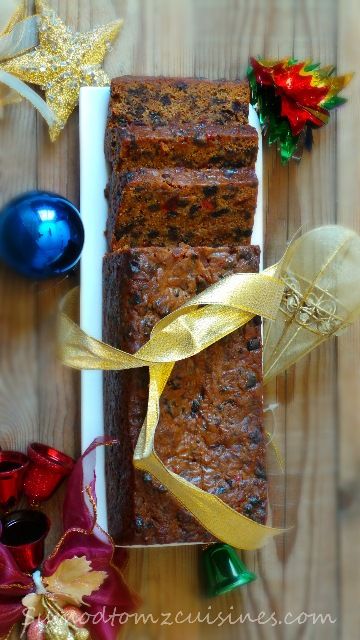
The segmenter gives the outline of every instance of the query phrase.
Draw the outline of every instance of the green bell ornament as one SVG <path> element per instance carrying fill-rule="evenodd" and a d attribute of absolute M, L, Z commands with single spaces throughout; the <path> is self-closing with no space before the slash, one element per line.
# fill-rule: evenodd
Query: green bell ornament
<path fill-rule="evenodd" d="M 249 583 L 256 579 L 256 575 L 247 569 L 245 565 L 239 557 L 234 548 L 224 543 L 215 543 L 206 547 L 201 551 L 200 560 L 200 566 L 201 576 L 206 594 L 211 597 L 221 595 L 241 586 Z"/>

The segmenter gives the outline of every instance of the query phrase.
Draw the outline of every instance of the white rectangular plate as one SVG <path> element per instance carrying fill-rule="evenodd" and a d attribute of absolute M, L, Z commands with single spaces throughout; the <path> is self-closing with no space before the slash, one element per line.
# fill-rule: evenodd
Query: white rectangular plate
<path fill-rule="evenodd" d="M 104 139 L 109 96 L 109 87 L 99 88 L 85 87 L 80 90 L 80 190 L 81 214 L 85 230 L 85 240 L 81 263 L 80 323 L 82 329 L 97 339 L 102 339 L 102 260 L 106 251 L 105 230 L 107 214 L 107 203 L 104 193 L 108 177 L 108 168 L 104 154 Z M 84 451 L 93 439 L 104 434 L 103 405 L 103 375 L 101 371 L 83 371 L 81 375 L 81 428 L 82 450 Z M 259 136 L 259 149 L 256 167 L 256 171 L 259 183 L 257 207 L 252 238 L 252 243 L 263 247 L 263 200 L 262 177 L 262 140 L 257 115 L 250 105 L 249 116 L 249 123 L 257 129 Z M 104 449 L 98 449 L 96 470 L 97 480 L 96 488 L 98 500 L 98 521 L 102 528 L 107 529 L 106 490 L 104 463 Z"/>

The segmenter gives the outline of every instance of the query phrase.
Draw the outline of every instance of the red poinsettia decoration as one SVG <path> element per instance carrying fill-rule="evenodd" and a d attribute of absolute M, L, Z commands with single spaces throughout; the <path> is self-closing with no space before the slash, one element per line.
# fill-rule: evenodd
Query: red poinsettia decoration
<path fill-rule="evenodd" d="M 251 100 L 257 107 L 262 125 L 269 135 L 269 142 L 278 141 L 283 159 L 287 160 L 291 157 L 299 141 L 299 136 L 306 133 L 306 129 L 310 127 L 320 127 L 327 123 L 330 115 L 330 110 L 342 104 L 347 100 L 337 95 L 351 80 L 353 74 L 346 74 L 342 76 L 334 76 L 334 66 L 328 66 L 320 68 L 320 64 L 314 63 L 310 60 L 298 61 L 292 58 L 286 58 L 279 60 L 271 60 L 251 58 L 248 73 L 251 91 Z"/>

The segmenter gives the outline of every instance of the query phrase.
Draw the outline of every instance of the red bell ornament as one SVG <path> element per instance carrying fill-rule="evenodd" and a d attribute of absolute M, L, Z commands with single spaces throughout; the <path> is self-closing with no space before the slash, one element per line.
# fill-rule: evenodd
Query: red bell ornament
<path fill-rule="evenodd" d="M 24 481 L 24 492 L 32 506 L 34 506 L 50 498 L 61 483 L 71 472 L 75 463 L 71 457 L 50 446 L 38 443 L 31 443 L 28 448 L 28 455 L 30 462 Z"/>
<path fill-rule="evenodd" d="M 14 507 L 20 499 L 23 489 L 23 482 L 25 473 L 29 463 L 28 457 L 22 453 L 13 451 L 4 451 L 0 450 L 0 508 L 5 512 Z"/>
<path fill-rule="evenodd" d="M 1 533 L 0 542 L 7 547 L 21 570 L 27 573 L 31 573 L 41 565 L 44 557 L 44 542 L 50 527 L 50 521 L 43 512 L 35 510 L 18 510 L 5 515 L 1 520 Z"/>

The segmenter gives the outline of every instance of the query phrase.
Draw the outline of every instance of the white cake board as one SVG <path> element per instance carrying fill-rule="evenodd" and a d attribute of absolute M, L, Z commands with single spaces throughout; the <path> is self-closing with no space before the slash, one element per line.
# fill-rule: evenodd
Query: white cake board
<path fill-rule="evenodd" d="M 83 87 L 80 92 L 80 203 L 81 215 L 85 230 L 85 242 L 81 260 L 80 293 L 80 324 L 82 329 L 95 338 L 102 339 L 102 261 L 106 250 L 105 231 L 107 215 L 107 203 L 104 192 L 107 182 L 109 169 L 104 156 L 104 142 L 107 112 L 109 99 L 109 87 Z M 82 452 L 96 438 L 104 435 L 103 397 L 103 371 L 81 371 L 81 436 Z M 257 206 L 251 243 L 263 247 L 263 191 L 262 168 L 262 138 L 256 111 L 250 105 L 249 114 L 249 123 L 257 129 L 259 136 L 259 148 L 256 169 L 259 184 Z M 103 448 L 97 448 L 96 489 L 98 501 L 98 522 L 102 528 L 107 529 L 106 485 L 105 474 L 105 456 Z"/>

